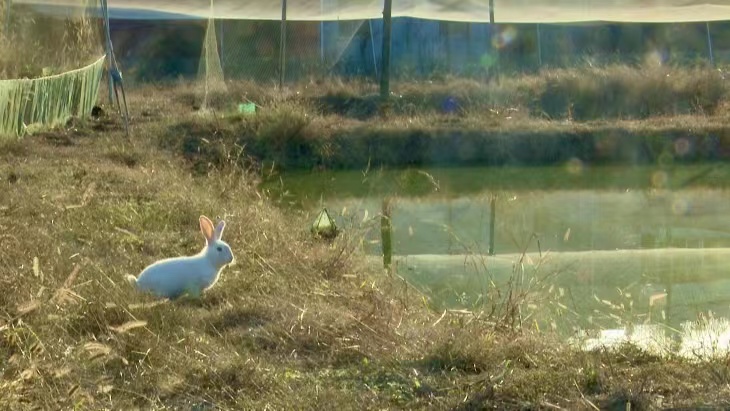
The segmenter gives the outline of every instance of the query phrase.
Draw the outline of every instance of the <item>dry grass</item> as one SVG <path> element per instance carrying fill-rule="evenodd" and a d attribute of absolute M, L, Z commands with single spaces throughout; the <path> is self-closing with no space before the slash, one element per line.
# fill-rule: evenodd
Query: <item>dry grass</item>
<path fill-rule="evenodd" d="M 535 74 L 505 76 L 487 81 L 467 78 L 445 77 L 434 80 L 395 80 L 391 82 L 392 97 L 387 107 L 381 107 L 378 100 L 379 92 L 378 83 L 361 79 L 348 80 L 336 77 L 318 78 L 288 84 L 284 90 L 279 90 L 275 81 L 264 83 L 233 80 L 228 82 L 228 94 L 212 96 L 211 106 L 220 111 L 234 110 L 239 102 L 252 101 L 263 107 L 282 101 L 296 103 L 320 115 L 332 115 L 358 121 L 377 119 L 384 113 L 395 119 L 418 119 L 423 120 L 451 112 L 453 118 L 490 120 L 507 118 L 541 120 L 569 120 L 578 122 L 642 120 L 681 116 L 702 116 L 727 115 L 728 88 L 725 69 L 652 65 L 635 66 L 620 64 L 599 67 L 585 66 L 557 69 L 544 69 Z M 175 82 L 175 97 L 181 104 L 198 105 L 201 100 L 196 94 L 199 90 L 187 83 Z"/>
<path fill-rule="evenodd" d="M 178 149 L 196 115 L 175 91 L 151 90 L 132 92 L 133 136 L 127 140 L 118 121 L 111 119 L 83 123 L 0 145 L 0 266 L 0 393 L 0 406 L 5 409 L 205 409 L 210 406 L 219 409 L 556 409 L 624 409 L 629 401 L 633 410 L 673 406 L 727 405 L 727 364 L 700 365 L 652 357 L 628 348 L 618 353 L 579 353 L 548 335 L 536 335 L 528 330 L 495 328 L 491 319 L 456 313 L 432 313 L 419 295 L 398 280 L 369 268 L 358 250 L 359 234 L 353 231 L 331 244 L 315 242 L 307 236 L 308 215 L 277 209 L 257 188 L 256 174 L 240 166 L 246 151 L 224 141 L 208 144 L 216 155 L 180 157 Z M 227 216 L 229 223 L 225 236 L 237 256 L 237 265 L 225 269 L 221 281 L 201 300 L 157 303 L 131 291 L 122 277 L 136 273 L 154 259 L 196 251 L 202 242 L 194 224 L 199 214 Z M 291 116 L 301 115 L 281 104 L 279 113 L 258 119 L 251 127 L 275 139 L 284 127 L 292 127 Z M 204 120 L 213 143 L 221 120 Z"/>
<path fill-rule="evenodd" d="M 228 93 L 214 93 L 208 97 L 208 113 L 196 116 L 181 115 L 199 109 L 203 101 L 200 85 L 184 81 L 163 85 L 147 85 L 129 89 L 150 100 L 148 107 L 141 110 L 137 122 L 180 119 L 164 131 L 163 144 L 175 146 L 205 169 L 208 163 L 219 164 L 222 157 L 231 155 L 225 147 L 245 146 L 247 153 L 279 169 L 345 168 L 363 168 L 369 165 L 475 164 L 554 164 L 577 157 L 586 162 L 654 162 L 677 138 L 689 138 L 697 149 L 677 160 L 687 161 L 724 159 L 726 152 L 718 149 L 730 136 L 725 124 L 730 120 L 724 72 L 719 70 L 646 66 L 636 70 L 622 65 L 600 68 L 547 70 L 537 75 L 505 77 L 495 82 L 448 78 L 430 82 L 394 82 L 391 101 L 384 106 L 378 102 L 377 85 L 363 81 L 346 82 L 338 78 L 291 84 L 281 91 L 275 85 L 241 81 L 228 82 Z M 259 108 L 256 117 L 238 113 L 239 103 L 252 102 Z"/>
<path fill-rule="evenodd" d="M 163 142 L 201 163 L 218 163 L 224 146 L 245 146 L 247 153 L 266 163 L 266 168 L 293 169 L 333 168 L 364 168 L 368 166 L 512 164 L 554 164 L 568 161 L 575 157 L 590 163 L 652 163 L 680 138 L 689 139 L 696 149 L 676 161 L 718 160 L 727 154 L 717 147 L 730 137 L 726 125 L 729 120 L 724 72 L 716 70 L 650 67 L 635 71 L 621 65 L 604 68 L 546 71 L 539 75 L 508 78 L 489 83 L 466 79 L 448 79 L 438 82 L 404 82 L 393 84 L 393 97 L 386 105 L 378 101 L 377 85 L 359 81 L 350 83 L 338 79 L 292 84 L 281 90 L 271 85 L 248 82 L 228 82 L 228 93 L 213 93 L 208 100 L 209 114 L 184 118 L 168 130 Z M 199 87 L 186 82 L 177 82 L 169 87 L 147 86 L 138 88 L 143 95 L 165 98 L 172 112 L 183 113 L 199 109 L 202 98 Z M 238 104 L 252 101 L 258 106 L 255 117 L 238 113 Z M 150 111 L 150 119 L 159 116 Z"/>
<path fill-rule="evenodd" d="M 11 3 L 4 3 L 0 8 L 0 17 L 2 21 L 0 28 L 0 80 L 23 78 L 33 78 L 61 73 L 83 67 L 98 59 L 104 52 L 100 25 L 99 21 L 81 13 L 62 18 L 42 15 L 23 5 L 14 5 L 12 9 L 11 23 L 6 31 L 4 6 Z M 92 7 L 96 7 L 96 2 L 84 0 Z"/>

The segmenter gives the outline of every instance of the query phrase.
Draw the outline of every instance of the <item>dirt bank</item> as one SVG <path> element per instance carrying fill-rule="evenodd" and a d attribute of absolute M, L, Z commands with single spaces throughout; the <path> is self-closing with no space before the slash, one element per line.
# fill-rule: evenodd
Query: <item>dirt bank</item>
<path fill-rule="evenodd" d="M 707 162 L 726 160 L 730 157 L 730 128 L 715 125 L 696 128 L 673 126 L 662 128 L 633 128 L 622 126 L 577 126 L 571 125 L 528 128 L 477 128 L 472 126 L 416 127 L 379 126 L 373 123 L 331 129 L 312 123 L 298 125 L 294 122 L 268 127 L 253 128 L 245 121 L 223 127 L 219 124 L 199 122 L 195 124 L 176 125 L 170 131 L 171 136 L 184 135 L 182 145 L 189 155 L 215 156 L 216 152 L 211 147 L 211 140 L 226 143 L 236 143 L 246 147 L 247 154 L 264 163 L 273 163 L 281 170 L 322 168 L 333 169 L 358 169 L 383 166 L 397 167 L 412 166 L 533 166 L 561 164 L 576 159 L 588 164 L 617 164 L 626 165 Z"/>

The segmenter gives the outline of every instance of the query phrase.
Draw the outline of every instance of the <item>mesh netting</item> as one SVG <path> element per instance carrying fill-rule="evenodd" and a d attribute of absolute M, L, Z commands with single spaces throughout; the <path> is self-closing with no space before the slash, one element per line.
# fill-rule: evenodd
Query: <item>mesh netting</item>
<path fill-rule="evenodd" d="M 730 5 L 725 1 L 686 0 L 459 0 L 409 0 L 392 2 L 392 16 L 446 21 L 483 22 L 490 21 L 490 3 L 494 8 L 494 22 L 499 23 L 553 23 L 606 21 L 627 22 L 699 22 L 727 20 L 730 16 Z M 383 0 L 298 0 L 289 2 L 287 16 L 290 21 L 339 21 L 369 19 L 377 19 L 382 16 Z M 114 0 L 112 6 L 121 15 L 132 16 L 141 12 L 169 13 L 176 16 L 190 16 L 207 19 L 210 15 L 207 2 L 203 0 Z M 281 15 L 281 1 L 263 0 L 215 0 L 215 18 L 262 20 L 279 20 Z M 65 5 L 71 4 L 78 0 L 13 0 L 22 3 Z"/>
<path fill-rule="evenodd" d="M 96 100 L 103 67 L 103 50 L 102 33 L 99 21 L 90 13 L 96 9 L 96 0 L 76 0 L 76 7 L 54 13 L 43 6 L 20 5 L 2 1 L 2 28 L 0 32 L 0 135 L 22 135 L 30 129 L 52 126 L 65 121 L 71 116 L 82 116 L 90 112 Z"/>
<path fill-rule="evenodd" d="M 281 37 L 281 23 L 276 21 L 225 20 L 209 21 L 199 71 L 200 80 L 207 76 L 210 85 L 219 82 L 219 78 L 254 80 L 264 82 L 277 82 L 281 70 L 279 56 Z M 286 22 L 286 60 L 284 68 L 286 80 L 297 80 L 316 73 L 322 73 L 347 63 L 343 58 L 345 51 L 368 24 L 364 19 L 333 24 L 326 22 Z M 219 58 L 219 63 L 210 60 Z M 327 33 L 325 38 L 321 33 Z"/>
<path fill-rule="evenodd" d="M 227 91 L 218 48 L 218 42 L 216 34 L 216 28 L 215 19 L 209 18 L 205 36 L 203 40 L 201 57 L 199 62 L 198 73 L 198 78 L 199 84 L 202 90 L 202 99 L 201 110 L 206 110 L 208 105 L 209 93 L 219 92 L 223 92 Z"/>
<path fill-rule="evenodd" d="M 209 18 L 201 47 L 201 55 L 197 70 L 198 98 L 201 113 L 206 113 L 212 95 L 228 92 L 225 80 L 246 80 L 269 84 L 274 88 L 280 79 L 288 82 L 301 80 L 354 69 L 362 74 L 371 74 L 374 64 L 359 69 L 359 61 L 348 58 L 347 49 L 355 46 L 359 35 L 373 35 L 367 20 L 357 20 L 337 23 L 325 22 L 286 22 L 285 45 L 285 58 L 283 67 L 280 60 L 282 28 L 280 21 L 220 20 Z"/>

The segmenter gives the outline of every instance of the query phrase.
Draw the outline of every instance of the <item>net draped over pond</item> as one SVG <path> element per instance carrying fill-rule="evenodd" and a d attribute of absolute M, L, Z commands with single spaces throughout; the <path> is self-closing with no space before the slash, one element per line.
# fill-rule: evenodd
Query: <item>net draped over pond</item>
<path fill-rule="evenodd" d="M 730 5 L 712 4 L 699 0 L 691 1 L 667 0 L 660 1 L 582 0 L 493 0 L 495 23 L 550 23 L 608 21 L 633 22 L 663 22 L 716 21 L 730 18 Z M 281 2 L 266 0 L 252 0 L 248 1 L 228 0 L 109 0 L 110 8 L 120 16 L 145 11 L 168 14 L 172 17 L 240 19 L 238 20 L 281 20 Z M 294 21 L 314 21 L 376 19 L 382 17 L 383 2 L 378 0 L 303 0 L 290 2 L 287 6 L 287 19 Z M 485 0 L 463 0 L 456 2 L 449 0 L 421 0 L 417 1 L 397 1 L 393 3 L 392 16 L 426 19 L 471 22 L 490 22 L 490 2 Z M 61 7 L 75 5 L 74 0 L 15 0 L 14 3 Z"/>

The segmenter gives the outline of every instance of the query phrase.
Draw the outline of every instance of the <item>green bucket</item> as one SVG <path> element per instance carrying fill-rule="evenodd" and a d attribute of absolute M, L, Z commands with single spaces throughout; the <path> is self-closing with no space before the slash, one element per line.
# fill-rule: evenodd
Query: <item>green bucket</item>
<path fill-rule="evenodd" d="M 256 105 L 253 103 L 239 103 L 238 108 L 239 113 L 244 114 L 255 114 L 256 112 Z"/>

